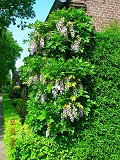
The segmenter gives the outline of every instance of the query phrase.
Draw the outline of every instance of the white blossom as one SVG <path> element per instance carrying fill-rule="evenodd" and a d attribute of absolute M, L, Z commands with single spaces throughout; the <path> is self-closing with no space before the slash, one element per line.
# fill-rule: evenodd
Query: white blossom
<path fill-rule="evenodd" d="M 41 37 L 40 42 L 40 48 L 43 48 L 45 43 L 44 44 L 44 39 L 45 38 Z"/>
<path fill-rule="evenodd" d="M 43 75 L 41 73 L 38 78 L 38 81 L 42 83 L 43 84 L 47 83 L 45 82 L 47 81 L 43 80 Z"/>
<path fill-rule="evenodd" d="M 63 109 L 63 111 L 61 115 L 61 120 L 63 121 L 67 119 L 68 118 L 69 118 L 71 122 L 75 122 L 74 121 L 78 116 L 78 118 L 83 117 L 83 110 L 81 109 L 78 110 L 72 103 L 68 103 L 70 104 L 64 106 Z"/>
<path fill-rule="evenodd" d="M 73 94 L 76 95 L 78 94 L 77 88 L 75 87 L 73 87 Z"/>
<path fill-rule="evenodd" d="M 43 76 L 44 75 L 40 74 L 39 79 L 40 82 L 44 81 L 43 80 Z"/>
<path fill-rule="evenodd" d="M 80 41 L 76 40 L 75 41 L 72 45 L 71 43 L 71 49 L 75 51 L 76 52 L 80 51 L 79 50 L 79 47 Z"/>
<path fill-rule="evenodd" d="M 60 18 L 62 19 L 56 23 L 56 27 L 59 33 L 60 30 L 61 32 L 61 30 L 63 26 L 64 20 L 66 18 L 62 17 L 64 18 Z"/>
<path fill-rule="evenodd" d="M 72 38 L 76 37 L 75 36 L 75 32 L 73 26 L 73 24 L 71 23 L 69 28 L 71 35 Z"/>
<path fill-rule="evenodd" d="M 56 82 L 54 88 L 53 86 L 52 92 L 53 98 L 57 99 L 55 98 L 57 98 L 57 94 L 64 94 L 64 91 L 65 93 L 67 89 L 65 88 L 64 81 L 67 79 L 65 78 L 61 79 L 60 81 Z"/>
<path fill-rule="evenodd" d="M 60 90 L 60 86 L 58 81 L 57 83 L 56 83 L 54 88 L 57 90 Z"/>
<path fill-rule="evenodd" d="M 65 17 L 61 18 L 61 20 L 56 23 L 56 27 L 58 31 L 59 32 L 65 36 L 67 36 L 67 27 L 63 25 L 64 21 L 65 18 L 63 18 Z"/>
<path fill-rule="evenodd" d="M 60 81 L 60 94 L 63 94 L 64 90 L 65 92 L 65 87 L 63 79 L 61 80 Z"/>
<path fill-rule="evenodd" d="M 33 41 L 31 41 L 29 45 L 29 49 L 30 55 L 32 55 L 37 52 L 37 45 L 34 39 Z"/>
<path fill-rule="evenodd" d="M 47 94 L 45 93 L 43 93 L 41 97 L 42 104 L 43 103 L 47 101 Z"/>
<path fill-rule="evenodd" d="M 78 114 L 77 109 L 74 105 L 73 106 L 70 102 L 69 105 L 65 105 L 63 108 L 63 112 L 61 116 L 61 120 L 64 121 L 68 116 L 70 118 L 71 122 L 74 122 L 74 120 L 77 116 Z"/>
<path fill-rule="evenodd" d="M 58 92 L 55 88 L 53 89 L 52 90 L 52 94 L 54 99 L 58 98 L 57 97 Z"/>
<path fill-rule="evenodd" d="M 32 82 L 32 77 L 29 77 L 28 84 L 28 86 L 30 86 Z"/>
<path fill-rule="evenodd" d="M 47 127 L 46 133 L 46 137 L 49 137 L 50 136 L 49 127 Z"/>
<path fill-rule="evenodd" d="M 39 80 L 37 75 L 31 77 L 29 77 L 28 84 L 29 87 L 31 84 L 35 85 L 37 81 L 38 83 Z"/>
<path fill-rule="evenodd" d="M 67 27 L 65 26 L 63 26 L 60 32 L 61 33 L 65 36 L 67 36 Z"/>

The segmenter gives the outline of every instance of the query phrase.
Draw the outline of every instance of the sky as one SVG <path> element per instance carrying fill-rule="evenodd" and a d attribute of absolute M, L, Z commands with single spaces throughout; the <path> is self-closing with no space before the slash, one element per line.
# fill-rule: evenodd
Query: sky
<path fill-rule="evenodd" d="M 26 28 L 25 30 L 21 30 L 20 28 L 16 28 L 18 27 L 14 25 L 10 25 L 9 29 L 12 33 L 15 40 L 17 40 L 17 42 L 19 45 L 20 46 L 23 48 L 23 52 L 21 54 L 21 58 L 16 61 L 16 66 L 17 70 L 22 64 L 23 66 L 23 62 L 22 61 L 24 58 L 25 57 L 29 55 L 28 48 L 28 43 L 24 44 L 23 45 L 23 40 L 26 39 L 26 40 L 28 39 L 28 35 L 30 32 L 30 30 Z M 34 10 L 36 14 L 36 16 L 34 19 L 30 19 L 26 22 L 29 24 L 29 23 L 33 23 L 37 20 L 43 21 L 44 22 L 53 4 L 55 0 L 36 0 L 36 4 L 34 6 Z M 19 20 L 16 21 L 19 23 Z"/>

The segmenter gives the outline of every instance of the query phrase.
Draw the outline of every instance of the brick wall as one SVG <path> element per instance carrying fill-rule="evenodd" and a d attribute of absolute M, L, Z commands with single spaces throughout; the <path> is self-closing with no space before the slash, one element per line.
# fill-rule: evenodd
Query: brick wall
<path fill-rule="evenodd" d="M 69 6 L 75 8 L 73 7 L 77 8 L 80 8 L 81 7 L 85 8 L 85 0 L 68 0 L 67 3 Z"/>
<path fill-rule="evenodd" d="M 88 15 L 91 15 L 92 16 L 94 25 L 96 30 L 99 31 L 103 29 L 105 24 L 108 24 L 109 22 L 114 20 L 115 19 L 119 21 L 120 23 L 120 0 L 85 0 L 85 3 L 87 7 L 87 11 Z"/>
<path fill-rule="evenodd" d="M 93 24 L 96 30 L 99 31 L 104 29 L 104 25 L 109 23 L 109 22 L 114 20 L 114 19 L 118 20 L 119 24 L 120 22 L 120 0 L 68 0 L 69 6 L 74 7 L 78 7 L 76 8 L 83 7 L 83 5 L 86 9 L 88 15 L 92 16 L 93 20 Z"/>

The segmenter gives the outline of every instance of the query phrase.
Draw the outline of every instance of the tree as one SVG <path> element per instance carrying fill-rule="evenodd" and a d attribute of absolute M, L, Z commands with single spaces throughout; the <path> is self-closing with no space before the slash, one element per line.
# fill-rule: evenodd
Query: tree
<path fill-rule="evenodd" d="M 35 4 L 35 0 L 1 0 L 0 3 L 0 28 L 8 27 L 11 23 L 16 24 L 16 18 L 20 18 L 21 20 L 21 25 L 23 25 L 23 19 L 33 18 L 35 16 L 35 12 L 33 10 L 33 4 Z"/>
<path fill-rule="evenodd" d="M 10 69 L 13 70 L 14 70 L 15 64 L 16 61 L 19 56 L 20 58 L 20 53 L 22 50 L 22 49 L 17 43 L 12 36 L 12 33 L 6 29 L 3 29 L 1 34 L 0 43 L 0 86 L 5 83 L 5 81 L 8 75 Z"/>
<path fill-rule="evenodd" d="M 8 75 L 10 69 L 14 70 L 15 64 L 16 61 L 19 56 L 20 58 L 20 53 L 22 50 L 22 49 L 13 38 L 11 33 L 6 29 L 11 23 L 16 24 L 16 18 L 20 18 L 21 20 L 21 26 L 24 27 L 25 22 L 24 24 L 25 19 L 32 18 L 35 16 L 35 12 L 33 10 L 33 4 L 35 4 L 35 0 L 1 0 L 0 3 L 0 78 L 0 86 L 4 83 L 5 83 L 6 76 Z"/>

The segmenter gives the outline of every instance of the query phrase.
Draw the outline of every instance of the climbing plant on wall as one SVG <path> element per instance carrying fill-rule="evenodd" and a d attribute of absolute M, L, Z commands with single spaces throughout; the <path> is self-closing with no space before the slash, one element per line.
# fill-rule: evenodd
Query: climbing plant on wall
<path fill-rule="evenodd" d="M 92 76 L 94 73 L 94 67 L 89 61 L 85 61 L 91 56 L 91 51 L 94 45 L 94 41 L 93 41 L 95 34 L 92 25 L 91 19 L 83 10 L 71 9 L 63 9 L 52 13 L 49 18 L 47 22 L 41 22 L 37 21 L 32 25 L 28 26 L 31 28 L 34 28 L 34 30 L 30 35 L 29 44 L 30 42 L 29 51 L 31 56 L 24 58 L 24 66 L 20 68 L 22 72 L 21 76 L 22 82 L 28 85 L 29 89 L 28 114 L 26 121 L 33 131 L 41 135 L 54 137 L 59 133 L 62 134 L 66 133 L 73 134 L 76 127 L 80 122 L 82 118 L 86 119 L 93 104 L 93 102 L 89 95 L 89 91 L 87 86 L 87 82 L 92 83 Z"/>

